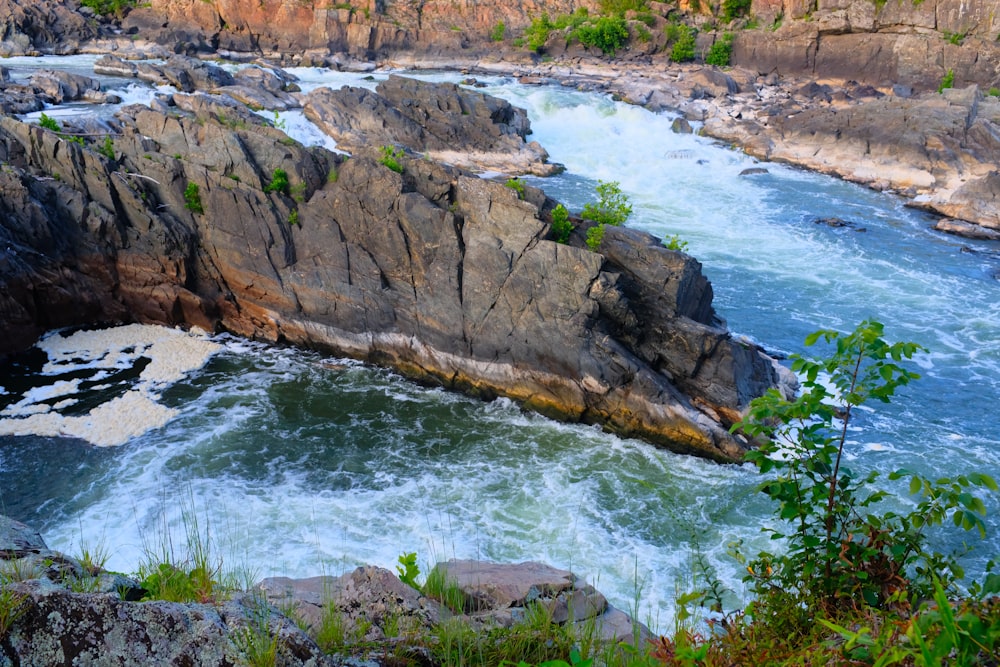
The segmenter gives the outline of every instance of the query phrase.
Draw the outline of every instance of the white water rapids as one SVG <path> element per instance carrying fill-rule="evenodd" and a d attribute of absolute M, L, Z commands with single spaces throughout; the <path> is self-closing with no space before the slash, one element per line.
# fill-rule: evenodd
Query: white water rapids
<path fill-rule="evenodd" d="M 339 573 L 364 562 L 392 568 L 400 554 L 415 550 L 424 569 L 439 558 L 476 557 L 506 561 L 541 560 L 583 574 L 621 608 L 637 606 L 641 620 L 669 631 L 676 595 L 695 586 L 694 555 L 701 552 L 732 592 L 731 606 L 743 598 L 742 567 L 725 552 L 731 543 L 742 540 L 744 552 L 771 546 L 759 530 L 772 517 L 766 500 L 754 491 L 758 476 L 747 466 L 722 466 L 657 450 L 643 443 L 522 413 L 506 400 L 484 403 L 406 382 L 389 372 L 221 337 L 222 350 L 185 380 L 160 390 L 160 401 L 178 414 L 164 425 L 113 449 L 94 449 L 78 441 L 51 437 L 0 437 L 0 510 L 40 529 L 52 546 L 72 554 L 101 540 L 113 554 L 108 567 L 132 572 L 145 551 L 165 538 L 183 542 L 184 515 L 196 514 L 229 564 L 250 563 L 261 576 Z M 1000 244 L 964 241 L 930 231 L 930 217 L 905 207 L 902 200 L 783 165 L 761 164 L 704 138 L 670 132 L 672 117 L 617 103 L 603 96 L 553 87 L 526 87 L 501 78 L 485 78 L 489 91 L 528 109 L 536 139 L 568 170 L 556 178 L 531 180 L 575 211 L 593 199 L 596 180 L 617 180 L 636 206 L 631 224 L 661 236 L 679 235 L 713 282 L 717 309 L 733 331 L 778 352 L 802 352 L 805 335 L 818 328 L 850 329 L 867 317 L 882 320 L 892 340 L 914 340 L 930 350 L 916 361 L 923 378 L 903 391 L 889 406 L 863 411 L 850 434 L 849 465 L 886 471 L 904 466 L 937 475 L 979 470 L 1000 478 L 1000 440 L 994 424 L 1000 392 Z M 998 501 L 987 501 L 991 534 L 969 559 L 972 566 L 1000 552 Z M 308 85 L 375 85 L 361 76 L 293 69 Z M 308 144 L 326 142 L 298 111 L 279 114 L 289 133 Z M 959 548 L 966 535 L 942 531 L 941 548 Z M 857 228 L 833 228 L 813 222 L 830 216 L 852 221 Z M 135 86 L 127 92 L 132 102 L 152 92 Z M 739 176 L 752 166 L 766 167 L 768 174 Z M 458 81 L 459 75 L 420 75 Z"/>

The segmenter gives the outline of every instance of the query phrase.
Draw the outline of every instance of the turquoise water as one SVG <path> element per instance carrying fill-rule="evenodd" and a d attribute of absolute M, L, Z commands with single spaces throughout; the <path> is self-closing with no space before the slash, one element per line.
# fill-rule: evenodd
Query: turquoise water
<path fill-rule="evenodd" d="M 767 503 L 754 492 L 756 476 L 748 467 L 723 466 L 672 454 L 584 426 L 559 424 L 521 411 L 509 401 L 482 402 L 410 383 L 389 372 L 290 349 L 270 348 L 222 336 L 223 350 L 202 369 L 164 392 L 162 401 L 181 413 L 165 427 L 116 448 L 98 449 L 73 440 L 30 437 L 0 438 L 0 510 L 40 528 L 52 546 L 73 553 L 102 539 L 112 553 L 110 568 L 134 570 L 144 551 L 165 539 L 182 542 L 185 516 L 196 515 L 229 563 L 250 563 L 263 576 L 338 573 L 365 562 L 392 568 L 400 553 L 416 551 L 422 566 L 447 557 L 545 561 L 588 577 L 620 607 L 630 608 L 637 597 L 642 619 L 668 628 L 677 591 L 691 588 L 693 555 L 701 551 L 733 591 L 733 605 L 743 594 L 739 565 L 725 553 L 729 544 L 741 539 L 747 552 L 766 545 L 759 528 L 770 517 Z M 592 198 L 597 179 L 618 180 L 636 206 L 631 224 L 661 236 L 679 235 L 713 282 L 717 309 L 735 333 L 748 336 L 776 353 L 802 352 L 805 334 L 821 327 L 848 329 L 869 316 L 885 322 L 890 339 L 917 341 L 929 350 L 915 361 L 924 377 L 879 412 L 863 411 L 851 432 L 848 456 L 855 467 L 888 470 L 904 466 L 935 475 L 980 470 L 1000 477 L 1000 438 L 992 427 L 1000 391 L 1000 245 L 960 240 L 930 231 L 931 218 L 904 206 L 902 200 L 782 165 L 762 164 L 703 138 L 672 134 L 669 115 L 656 115 L 591 94 L 488 78 L 489 90 L 530 109 L 534 136 L 568 172 L 556 178 L 533 180 L 576 211 Z M 1000 551 L 998 502 L 989 500 L 990 541 L 971 558 L 972 565 Z M 306 70 L 307 85 L 361 78 Z M 814 219 L 837 216 L 866 231 L 817 225 Z M 958 547 L 961 537 L 947 532 L 936 538 L 943 548 Z M 289 128 L 308 133 L 301 118 L 291 113 Z M 765 166 L 767 175 L 739 176 L 750 166 Z"/>

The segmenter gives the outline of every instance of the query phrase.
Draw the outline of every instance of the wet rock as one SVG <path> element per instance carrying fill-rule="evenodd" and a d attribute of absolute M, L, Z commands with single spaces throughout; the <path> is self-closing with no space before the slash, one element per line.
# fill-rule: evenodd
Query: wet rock
<path fill-rule="evenodd" d="M 855 222 L 842 219 L 838 217 L 822 217 L 813 220 L 814 224 L 822 225 L 833 228 L 847 228 L 859 232 L 863 232 L 868 231 L 863 227 L 859 227 Z"/>
<path fill-rule="evenodd" d="M 678 117 L 672 122 L 671 127 L 672 131 L 679 134 L 690 134 L 694 131 L 689 121 L 682 117 Z"/>
<path fill-rule="evenodd" d="M 766 174 L 769 173 L 768 169 L 761 167 L 753 167 L 742 170 L 739 174 L 739 176 L 745 176 Z"/>
<path fill-rule="evenodd" d="M 937 221 L 932 227 L 936 230 L 963 237 L 972 239 L 989 240 L 1000 240 L 1000 231 L 988 228 L 961 220 L 945 218 Z"/>

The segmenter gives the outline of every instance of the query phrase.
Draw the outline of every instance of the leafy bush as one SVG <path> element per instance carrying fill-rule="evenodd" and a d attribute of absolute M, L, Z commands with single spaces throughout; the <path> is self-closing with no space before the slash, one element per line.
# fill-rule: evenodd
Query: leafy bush
<path fill-rule="evenodd" d="M 750 11 L 752 0 L 723 0 L 722 5 L 722 20 L 727 23 L 732 21 L 737 18 L 744 16 Z"/>
<path fill-rule="evenodd" d="M 1000 97 L 1000 88 L 996 87 L 991 87 L 988 92 L 988 95 L 996 97 Z"/>
<path fill-rule="evenodd" d="M 400 161 L 405 155 L 403 149 L 396 148 L 392 146 L 384 145 L 381 149 L 382 156 L 379 160 L 380 163 L 396 173 L 402 173 L 404 169 Z"/>
<path fill-rule="evenodd" d="M 573 225 L 569 220 L 569 214 L 567 209 L 562 204 L 558 204 L 553 210 L 551 214 L 551 227 L 555 242 L 566 244 L 567 243 L 573 230 Z"/>
<path fill-rule="evenodd" d="M 705 58 L 706 64 L 723 67 L 729 65 L 731 60 L 733 36 L 732 33 L 725 33 L 723 36 L 715 41 L 710 48 Z"/>
<path fill-rule="evenodd" d="M 603 240 L 605 229 L 605 225 L 598 225 L 588 229 L 586 237 L 586 244 L 589 249 L 595 252 L 598 250 Z"/>
<path fill-rule="evenodd" d="M 199 188 L 197 184 L 193 182 L 188 182 L 184 192 L 185 208 L 194 213 L 203 213 L 203 207 L 200 198 Z"/>
<path fill-rule="evenodd" d="M 289 194 L 289 184 L 287 172 L 279 167 L 273 170 L 271 181 L 264 187 L 264 193 L 276 192 L 287 195 Z"/>
<path fill-rule="evenodd" d="M 523 200 L 525 196 L 525 192 L 524 183 L 515 177 L 509 179 L 505 182 L 505 186 L 513 190 L 517 193 L 519 199 Z"/>
<path fill-rule="evenodd" d="M 490 34 L 490 39 L 495 42 L 502 42 L 504 38 L 506 30 L 505 25 L 503 21 L 498 21 L 492 30 Z"/>
<path fill-rule="evenodd" d="M 602 13 L 609 16 L 616 15 L 623 15 L 629 11 L 641 12 L 649 10 L 649 0 L 601 0 L 600 5 Z"/>
<path fill-rule="evenodd" d="M 417 553 L 407 553 L 398 556 L 398 564 L 396 567 L 399 578 L 403 583 L 408 585 L 417 590 L 421 589 L 416 580 L 420 574 L 420 570 L 417 564 Z"/>
<path fill-rule="evenodd" d="M 943 78 L 940 84 L 937 92 L 940 93 L 946 89 L 953 88 L 954 84 L 954 73 L 952 69 L 949 69 Z"/>
<path fill-rule="evenodd" d="M 763 443 L 746 457 L 769 477 L 759 489 L 778 503 L 776 513 L 787 526 L 769 529 L 775 539 L 786 539 L 787 551 L 779 555 L 762 552 L 749 564 L 747 579 L 756 595 L 761 617 L 786 615 L 791 607 L 805 614 L 816 612 L 832 614 L 857 608 L 859 602 L 878 609 L 888 607 L 901 591 L 925 597 L 932 595 L 934 576 L 949 586 L 964 574 L 955 559 L 930 550 L 925 531 L 951 517 L 958 526 L 985 534 L 984 503 L 969 493 L 970 487 L 998 488 L 990 477 L 976 473 L 932 480 L 903 469 L 888 475 L 890 480 L 909 478 L 909 491 L 920 498 L 908 512 L 871 509 L 889 496 L 876 471 L 859 477 L 846 465 L 844 451 L 854 412 L 872 399 L 887 403 L 897 389 L 920 377 L 896 363 L 922 350 L 916 343 L 888 343 L 882 339 L 883 325 L 869 319 L 848 334 L 827 330 L 816 331 L 805 340 L 809 346 L 822 339 L 836 348 L 827 359 L 811 359 L 793 355 L 792 368 L 803 378 L 800 396 L 788 401 L 775 389 L 752 402 L 747 418 L 736 426 Z"/>
<path fill-rule="evenodd" d="M 586 220 L 590 220 L 598 223 L 619 226 L 625 222 L 631 214 L 632 208 L 627 196 L 621 190 L 619 182 L 615 181 L 609 182 L 599 181 L 596 189 L 600 201 L 586 204 L 582 212 L 581 217 Z"/>
<path fill-rule="evenodd" d="M 672 31 L 668 25 L 668 38 L 673 34 L 677 35 L 676 41 L 674 39 L 669 59 L 674 62 L 688 62 L 694 60 L 696 43 L 695 38 L 695 30 L 683 24 L 678 24 Z"/>
<path fill-rule="evenodd" d="M 61 132 L 61 127 L 58 121 L 50 117 L 43 112 L 40 116 L 39 121 L 39 126 L 45 129 L 56 132 Z"/>
<path fill-rule="evenodd" d="M 531 24 L 525 30 L 524 36 L 527 40 L 528 49 L 538 52 L 544 45 L 548 39 L 551 30 L 555 27 L 550 20 L 548 14 L 543 13 L 539 18 L 533 19 Z"/>
<path fill-rule="evenodd" d="M 678 235 L 673 235 L 664 239 L 664 244 L 667 249 L 683 252 L 688 248 L 688 242 L 681 240 Z"/>
<path fill-rule="evenodd" d="M 593 23 L 583 25 L 576 29 L 575 34 L 583 46 L 600 48 L 603 54 L 612 56 L 627 43 L 629 34 L 627 25 L 624 19 L 619 16 L 612 17 L 602 17 Z"/>
<path fill-rule="evenodd" d="M 97 150 L 103 156 L 112 161 L 116 159 L 112 137 L 110 135 L 105 137 L 104 141 Z"/>
<path fill-rule="evenodd" d="M 136 0 L 80 0 L 80 5 L 91 9 L 97 14 L 103 16 L 113 16 L 117 18 L 123 18 L 127 11 L 136 6 Z"/>

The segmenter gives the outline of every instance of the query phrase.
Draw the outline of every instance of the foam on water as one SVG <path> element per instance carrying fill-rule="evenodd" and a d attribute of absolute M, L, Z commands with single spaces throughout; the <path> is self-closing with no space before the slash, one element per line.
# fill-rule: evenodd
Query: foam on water
<path fill-rule="evenodd" d="M 178 413 L 164 425 L 112 450 L 62 451 L 47 439 L 6 439 L 0 450 L 0 500 L 18 518 L 39 526 L 52 546 L 73 551 L 84 535 L 103 535 L 113 552 L 110 567 L 130 572 L 166 531 L 182 544 L 185 516 L 199 515 L 233 561 L 257 564 L 261 575 L 338 573 L 365 562 L 392 568 L 400 552 L 418 551 L 423 565 L 446 557 L 478 557 L 509 561 L 536 559 L 575 570 L 596 584 L 619 607 L 628 608 L 640 588 L 640 617 L 669 630 L 675 592 L 692 587 L 692 559 L 699 552 L 738 599 L 744 595 L 741 566 L 726 551 L 736 542 L 746 554 L 776 547 L 759 530 L 772 517 L 766 501 L 756 493 L 754 470 L 677 456 L 585 426 L 563 425 L 522 413 L 508 401 L 485 403 L 411 384 L 386 371 L 226 338 L 224 348 L 199 369 L 159 389 L 159 404 Z M 678 234 L 713 282 L 717 309 L 733 330 L 773 350 L 802 353 L 804 335 L 822 326 L 848 330 L 868 316 L 883 320 L 891 340 L 916 340 L 928 349 L 915 360 L 925 378 L 902 390 L 890 405 L 857 412 L 846 454 L 857 470 L 908 467 L 936 475 L 978 470 L 1000 476 L 1000 447 L 993 416 L 1000 394 L 1000 288 L 992 276 L 1000 263 L 996 243 L 958 241 L 929 230 L 929 218 L 893 198 L 787 166 L 758 163 L 705 139 L 670 132 L 670 114 L 654 114 L 592 94 L 547 87 L 523 87 L 501 78 L 487 78 L 488 90 L 528 109 L 537 140 L 568 170 L 558 178 L 533 180 L 576 211 L 593 198 L 597 179 L 619 181 L 636 206 L 630 223 L 660 237 Z M 294 69 L 304 90 L 321 85 L 375 85 L 379 77 Z M 995 498 L 987 500 L 993 537 L 983 551 L 997 552 L 1000 510 Z M 281 117 L 303 143 L 313 143 L 304 119 L 292 112 Z M 866 232 L 814 224 L 816 218 L 848 219 Z M 768 174 L 739 175 L 750 166 L 766 166 Z M 421 73 L 421 78 L 457 80 L 459 76 Z M 959 546 L 960 537 L 946 536 L 941 547 Z M 40 403 L 74 397 L 57 391 Z"/>

